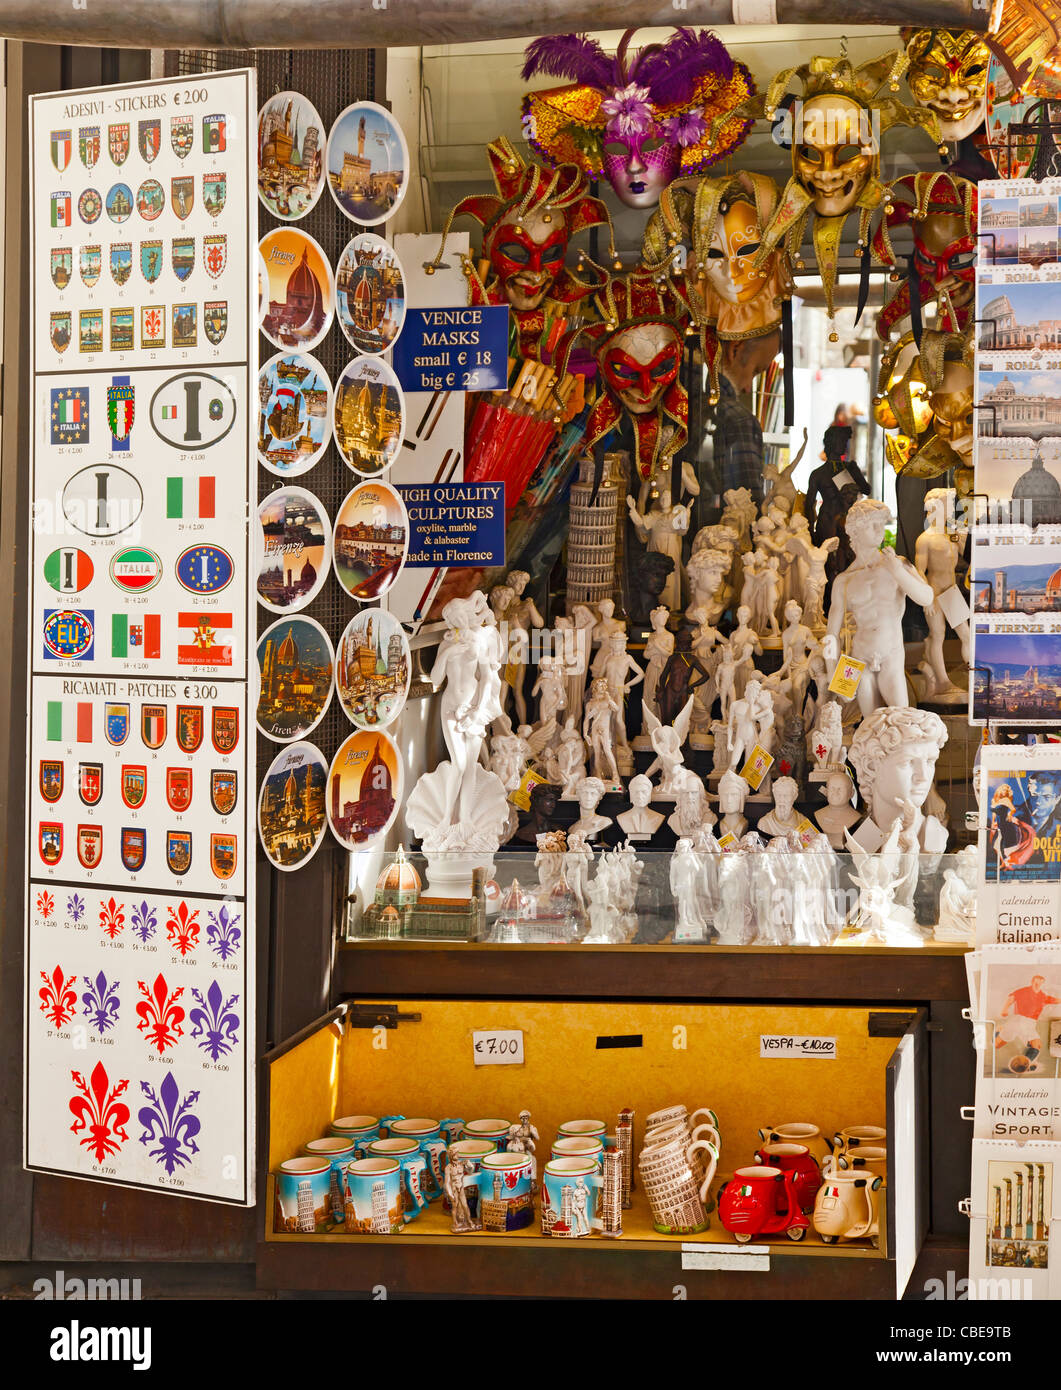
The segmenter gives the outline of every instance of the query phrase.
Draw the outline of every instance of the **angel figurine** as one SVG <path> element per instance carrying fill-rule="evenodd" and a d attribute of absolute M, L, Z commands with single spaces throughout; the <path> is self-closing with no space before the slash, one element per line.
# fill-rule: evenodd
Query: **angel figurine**
<path fill-rule="evenodd" d="M 788 551 L 802 561 L 806 569 L 802 593 L 803 620 L 819 637 L 826 631 L 826 619 L 824 611 L 824 595 L 828 579 L 827 566 L 830 556 L 838 549 L 839 537 L 829 537 L 819 546 L 813 545 L 809 536 L 801 532 L 787 539 L 786 547 Z"/>
<path fill-rule="evenodd" d="M 856 870 L 851 882 L 859 889 L 857 910 L 853 918 L 836 943 L 840 945 L 901 947 L 921 947 L 924 941 L 917 929 L 912 909 L 896 901 L 898 894 L 911 891 L 917 876 L 917 859 L 910 865 L 908 855 L 899 850 L 903 819 L 897 816 L 879 853 L 867 852 L 849 832 L 845 832 L 847 847 L 853 858 Z"/>
<path fill-rule="evenodd" d="M 646 770 L 646 775 L 650 777 L 657 770 L 662 769 L 662 777 L 655 791 L 653 800 L 676 800 L 680 787 L 675 775 L 683 768 L 683 749 L 686 741 L 696 696 L 691 695 L 680 713 L 671 725 L 664 725 L 648 708 L 643 711 L 655 759 Z"/>

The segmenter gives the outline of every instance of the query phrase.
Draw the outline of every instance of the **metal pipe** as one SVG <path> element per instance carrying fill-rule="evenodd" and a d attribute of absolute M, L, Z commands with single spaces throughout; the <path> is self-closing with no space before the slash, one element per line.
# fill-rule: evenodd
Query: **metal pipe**
<path fill-rule="evenodd" d="M 539 0 L 531 7 L 516 6 L 509 0 L 286 0 L 200 0 L 193 4 L 159 4 L 157 0 L 0 0 L 0 37 L 42 43 L 140 48 L 233 48 L 290 49 L 381 48 L 403 45 L 456 44 L 568 32 L 645 26 L 759 24 L 823 24 L 835 31 L 838 23 L 836 0 L 691 0 L 679 11 L 671 0 Z M 991 10 L 976 0 L 854 0 L 843 9 L 844 25 L 929 26 L 986 31 Z"/>

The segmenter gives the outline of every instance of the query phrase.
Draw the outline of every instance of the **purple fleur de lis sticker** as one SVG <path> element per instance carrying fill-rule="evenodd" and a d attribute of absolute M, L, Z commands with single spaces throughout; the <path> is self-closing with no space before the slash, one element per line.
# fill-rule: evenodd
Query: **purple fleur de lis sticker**
<path fill-rule="evenodd" d="M 82 996 L 84 1016 L 89 1019 L 90 1025 L 98 1031 L 101 1036 L 117 1022 L 120 1003 L 117 980 L 108 982 L 102 970 L 94 979 L 86 982 L 88 987 Z"/>
<path fill-rule="evenodd" d="M 150 940 L 155 934 L 157 923 L 157 912 L 149 907 L 144 900 L 139 906 L 134 906 L 131 921 L 134 934 L 144 943 Z"/>
<path fill-rule="evenodd" d="M 223 961 L 236 952 L 242 934 L 236 925 L 240 920 L 240 914 L 230 912 L 227 906 L 222 904 L 217 913 L 208 912 L 209 924 L 207 928 L 207 937 L 212 949 Z"/>
<path fill-rule="evenodd" d="M 239 1014 L 233 1008 L 238 1003 L 239 995 L 235 994 L 222 1004 L 223 994 L 217 982 L 213 981 L 208 988 L 205 999 L 198 989 L 192 987 L 192 993 L 199 1006 L 189 1010 L 188 1019 L 193 1025 L 192 1038 L 197 1039 L 199 1048 L 208 1053 L 213 1061 L 229 1053 L 238 1041 Z"/>
<path fill-rule="evenodd" d="M 140 1137 L 141 1144 L 156 1146 L 149 1149 L 149 1156 L 166 1169 L 167 1174 L 172 1175 L 175 1168 L 188 1165 L 193 1155 L 200 1152 L 194 1137 L 200 1132 L 201 1122 L 191 1109 L 199 1100 L 199 1091 L 189 1091 L 181 1101 L 178 1085 L 171 1071 L 163 1079 L 157 1094 L 149 1083 L 141 1081 L 141 1091 L 151 1103 L 139 1109 L 138 1119 L 144 1129 Z"/>
<path fill-rule="evenodd" d="M 85 900 L 80 897 L 76 892 L 67 899 L 66 909 L 69 917 L 73 923 L 78 924 L 84 916 L 86 908 Z"/>

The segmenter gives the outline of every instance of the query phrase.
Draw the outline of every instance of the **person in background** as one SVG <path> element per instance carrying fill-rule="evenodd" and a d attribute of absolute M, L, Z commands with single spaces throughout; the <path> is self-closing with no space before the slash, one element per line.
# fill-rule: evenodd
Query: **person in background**
<path fill-rule="evenodd" d="M 827 428 L 823 437 L 823 463 L 813 470 L 807 483 L 805 511 L 814 543 L 819 545 L 829 538 L 838 535 L 841 515 L 846 509 L 840 493 L 845 485 L 854 484 L 861 495 L 869 496 L 871 489 L 857 463 L 848 456 L 852 427 L 849 423 L 839 424 L 835 419 L 845 412 L 842 406 L 837 408 L 834 423 Z"/>

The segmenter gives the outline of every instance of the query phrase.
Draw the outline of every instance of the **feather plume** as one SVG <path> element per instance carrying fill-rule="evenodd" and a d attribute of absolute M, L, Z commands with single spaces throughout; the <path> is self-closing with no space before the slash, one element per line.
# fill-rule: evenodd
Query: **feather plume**
<path fill-rule="evenodd" d="M 646 51 L 640 55 L 633 68 L 638 83 L 649 87 L 653 102 L 659 107 L 667 107 L 686 102 L 692 97 L 698 84 L 706 74 L 713 74 L 722 81 L 728 81 L 733 75 L 733 59 L 722 42 L 711 31 L 681 28 L 664 44 Z"/>
<path fill-rule="evenodd" d="M 540 73 L 570 80 L 602 91 L 616 85 L 615 63 L 604 51 L 598 42 L 582 33 L 540 37 L 527 46 L 521 78 L 528 80 Z"/>

